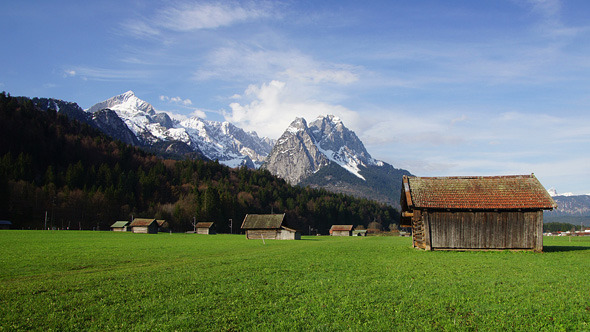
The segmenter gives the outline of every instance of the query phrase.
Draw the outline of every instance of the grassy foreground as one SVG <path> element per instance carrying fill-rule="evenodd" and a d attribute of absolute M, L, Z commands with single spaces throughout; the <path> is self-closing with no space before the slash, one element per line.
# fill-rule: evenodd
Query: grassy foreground
<path fill-rule="evenodd" d="M 353 330 L 590 330 L 590 238 L 544 238 L 546 253 L 514 252 L 425 252 L 412 249 L 409 238 L 379 237 L 355 238 L 307 237 L 300 241 L 247 241 L 243 235 L 160 234 L 156 235 L 82 231 L 0 231 L 0 330 Z"/>

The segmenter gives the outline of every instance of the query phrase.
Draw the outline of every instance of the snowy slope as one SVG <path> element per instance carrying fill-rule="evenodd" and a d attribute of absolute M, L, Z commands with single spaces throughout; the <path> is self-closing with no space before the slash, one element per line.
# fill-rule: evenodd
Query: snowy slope
<path fill-rule="evenodd" d="M 96 104 L 85 111 L 93 114 L 104 109 L 109 109 L 115 112 L 135 135 L 142 145 L 151 146 L 161 142 L 182 142 L 195 151 L 200 151 L 208 158 L 232 167 L 244 165 L 252 168 L 260 166 L 264 159 L 270 152 L 272 148 L 273 141 L 267 138 L 261 138 L 255 133 L 246 132 L 227 122 L 209 121 L 194 117 L 181 122 L 173 120 L 165 113 L 158 113 L 152 105 L 138 98 L 131 90 L 125 93 Z"/>

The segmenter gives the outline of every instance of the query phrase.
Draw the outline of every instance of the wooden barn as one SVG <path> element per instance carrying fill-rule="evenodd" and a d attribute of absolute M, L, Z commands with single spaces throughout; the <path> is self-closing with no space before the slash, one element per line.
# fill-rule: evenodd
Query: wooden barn
<path fill-rule="evenodd" d="M 282 225 L 286 214 L 247 214 L 242 224 L 241 228 L 245 230 L 247 239 L 266 239 L 289 240 L 300 240 L 301 236 L 300 232 Z"/>
<path fill-rule="evenodd" d="M 214 226 L 214 222 L 197 222 L 195 226 L 195 232 L 196 234 L 200 234 L 211 235 L 216 234 L 216 231 Z"/>
<path fill-rule="evenodd" d="M 429 250 L 495 250 L 510 249 L 542 251 L 543 210 L 550 210 L 558 206 L 534 175 L 531 175 L 474 177 L 403 177 L 401 201 L 402 213 L 402 224 L 412 227 L 413 247 Z"/>
<path fill-rule="evenodd" d="M 130 228 L 133 233 L 139 233 L 156 234 L 158 233 L 158 229 L 159 227 L 157 222 L 155 219 L 135 218 L 128 227 Z"/>
<path fill-rule="evenodd" d="M 330 231 L 330 235 L 333 236 L 351 236 L 352 231 L 353 229 L 353 225 L 332 225 Z"/>
<path fill-rule="evenodd" d="M 128 221 L 116 221 L 115 223 L 111 225 L 111 229 L 112 231 L 121 232 L 125 232 L 129 230 L 128 227 L 128 226 L 130 222 Z"/>

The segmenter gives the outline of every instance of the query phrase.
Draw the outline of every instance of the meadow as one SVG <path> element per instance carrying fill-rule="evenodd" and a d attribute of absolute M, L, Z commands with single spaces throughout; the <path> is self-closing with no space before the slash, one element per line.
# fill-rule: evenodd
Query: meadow
<path fill-rule="evenodd" d="M 502 251 L 492 252 L 426 252 L 413 249 L 409 238 L 393 237 L 342 238 L 326 237 L 305 237 L 300 241 L 246 240 L 244 235 L 145 234 L 81 231 L 0 231 L 0 330 L 204 330 L 208 331 L 257 330 L 310 330 L 323 331 L 346 330 L 437 330 L 563 330 L 590 331 L 590 237 L 544 238 L 544 253 Z"/>

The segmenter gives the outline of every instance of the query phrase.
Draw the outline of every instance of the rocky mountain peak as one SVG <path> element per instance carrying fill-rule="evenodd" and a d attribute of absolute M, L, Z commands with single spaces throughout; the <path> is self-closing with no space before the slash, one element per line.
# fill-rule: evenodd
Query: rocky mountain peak
<path fill-rule="evenodd" d="M 377 163 L 370 155 L 362 142 L 353 131 L 349 130 L 338 117 L 331 115 L 326 116 L 321 116 L 311 123 L 310 127 L 321 149 L 327 153 L 329 157 L 346 168 L 350 170 L 346 165 L 355 169 L 360 165 L 366 166 L 373 165 Z M 354 172 L 358 177 L 358 172 Z"/>
<path fill-rule="evenodd" d="M 289 126 L 277 141 L 263 166 L 272 173 L 284 179 L 291 184 L 296 184 L 306 177 L 323 167 L 329 164 L 329 160 L 320 150 L 317 145 L 313 134 L 307 125 L 307 122 L 302 118 L 296 118 Z"/>
<path fill-rule="evenodd" d="M 369 154 L 361 141 L 352 130 L 348 129 L 338 117 L 331 115 L 318 117 L 308 125 L 304 118 L 296 118 L 277 141 L 266 161 L 262 167 L 292 184 L 297 184 L 316 188 L 320 187 L 335 192 L 344 193 L 379 201 L 394 206 L 399 206 L 399 193 L 401 189 L 401 176 L 411 174 L 404 170 L 399 170 L 386 163 L 374 160 Z"/>
<path fill-rule="evenodd" d="M 286 131 L 292 134 L 296 134 L 302 131 L 306 131 L 308 128 L 306 120 L 303 118 L 297 117 L 289 126 Z"/>

